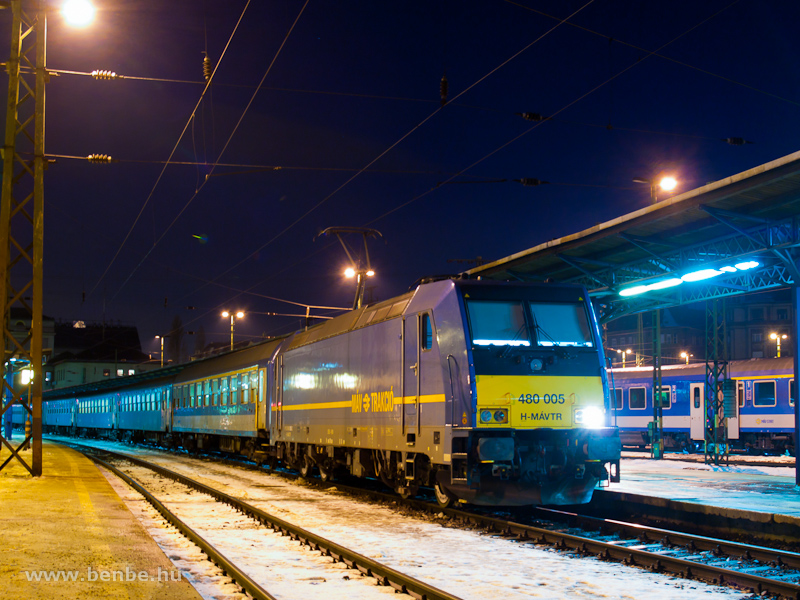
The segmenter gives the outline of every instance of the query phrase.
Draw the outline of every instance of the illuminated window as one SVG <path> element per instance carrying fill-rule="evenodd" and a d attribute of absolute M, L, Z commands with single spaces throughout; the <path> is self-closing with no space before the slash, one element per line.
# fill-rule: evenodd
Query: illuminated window
<path fill-rule="evenodd" d="M 671 392 L 669 387 L 662 386 L 660 393 L 660 401 L 662 409 L 663 410 L 671 408 Z"/>

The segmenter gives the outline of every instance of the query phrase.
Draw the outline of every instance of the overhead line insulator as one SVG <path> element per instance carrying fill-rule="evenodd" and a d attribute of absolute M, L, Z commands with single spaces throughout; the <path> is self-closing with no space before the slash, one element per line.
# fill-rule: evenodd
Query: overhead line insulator
<path fill-rule="evenodd" d="M 537 113 L 529 112 L 524 112 L 522 113 L 515 113 L 519 116 L 526 120 L 531 121 L 537 122 L 547 120 L 550 118 Z"/>
<path fill-rule="evenodd" d="M 515 179 L 514 181 L 519 183 L 527 187 L 537 186 L 542 185 L 549 184 L 549 182 L 540 180 L 536 178 L 523 178 L 521 179 Z"/>
<path fill-rule="evenodd" d="M 114 80 L 120 77 L 115 72 L 106 70 L 94 70 L 91 74 L 93 78 L 97 79 Z"/>
<path fill-rule="evenodd" d="M 209 80 L 213 71 L 213 67 L 208 55 L 204 53 L 205 55 L 203 59 L 203 74 L 205 81 Z"/>
<path fill-rule="evenodd" d="M 105 154 L 91 154 L 87 156 L 87 160 L 92 163 L 105 163 L 118 162 L 110 156 Z"/>
<path fill-rule="evenodd" d="M 725 142 L 730 145 L 737 146 L 748 144 L 752 144 L 752 142 L 740 137 L 731 137 L 720 140 Z"/>

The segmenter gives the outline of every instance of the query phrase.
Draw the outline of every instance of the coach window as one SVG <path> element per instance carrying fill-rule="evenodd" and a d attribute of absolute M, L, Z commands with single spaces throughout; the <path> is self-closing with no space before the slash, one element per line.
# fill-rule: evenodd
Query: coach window
<path fill-rule="evenodd" d="M 623 390 L 620 388 L 614 388 L 615 402 L 615 409 L 620 411 L 623 407 Z"/>
<path fill-rule="evenodd" d="M 789 383 L 789 403 L 790 407 L 795 407 L 795 395 L 796 393 L 795 380 L 791 379 Z"/>
<path fill-rule="evenodd" d="M 210 406 L 212 402 L 212 384 L 211 380 L 205 380 L 204 385 L 205 390 L 204 399 L 204 406 Z"/>
<path fill-rule="evenodd" d="M 219 405 L 219 379 L 216 378 L 211 381 L 212 401 L 212 405 L 215 406 Z"/>
<path fill-rule="evenodd" d="M 638 387 L 636 388 L 630 388 L 629 393 L 629 408 L 633 410 L 646 409 L 646 404 L 645 387 Z"/>
<path fill-rule="evenodd" d="M 229 379 L 226 375 L 226 377 L 221 378 L 220 385 L 221 405 L 228 405 L 229 383 Z"/>
<path fill-rule="evenodd" d="M 238 403 L 238 390 L 240 377 L 240 373 L 235 375 L 231 376 L 230 381 L 230 402 L 233 406 Z"/>
<path fill-rule="evenodd" d="M 662 410 L 671 409 L 671 392 L 669 386 L 662 386 L 660 390 L 660 403 Z"/>
<path fill-rule="evenodd" d="M 775 383 L 774 381 L 756 381 L 754 384 L 754 389 L 753 406 L 776 406 Z"/>
<path fill-rule="evenodd" d="M 431 324 L 430 314 L 424 313 L 421 317 L 421 331 L 420 336 L 421 350 L 426 351 L 431 350 L 433 338 L 432 323 Z"/>

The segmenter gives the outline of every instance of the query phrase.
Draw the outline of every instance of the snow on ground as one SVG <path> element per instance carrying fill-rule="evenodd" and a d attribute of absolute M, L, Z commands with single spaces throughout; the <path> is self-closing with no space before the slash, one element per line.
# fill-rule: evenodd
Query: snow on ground
<path fill-rule="evenodd" d="M 706 465 L 695 457 L 685 460 L 654 460 L 643 458 L 623 458 L 620 468 L 621 482 L 610 485 L 609 490 L 614 491 L 668 498 L 682 501 L 743 510 L 776 513 L 800 518 L 800 489 L 795 484 L 794 458 L 773 457 L 776 467 L 749 465 Z M 765 457 L 752 457 L 754 462 L 763 462 Z"/>
<path fill-rule="evenodd" d="M 321 491 L 275 476 L 239 467 L 217 464 L 184 456 L 166 455 L 147 449 L 133 449 L 120 444 L 107 444 L 125 452 L 131 452 L 217 487 L 277 516 L 467 600 L 493 600 L 502 595 L 504 600 L 535 598 L 553 600 L 580 598 L 635 599 L 647 597 L 651 600 L 694 599 L 700 597 L 710 600 L 744 598 L 749 596 L 739 592 L 589 558 L 573 556 L 547 548 L 453 526 L 445 519 L 430 521 L 401 514 L 390 508 L 356 500 L 335 490 Z M 246 540 L 241 556 L 246 562 L 248 555 L 247 543 L 261 545 L 260 539 L 250 539 L 241 529 L 231 528 L 223 531 L 231 543 Z M 327 580 L 318 584 L 313 595 L 334 598 L 328 591 L 331 581 Z M 312 597 L 298 590 L 292 597 Z"/>

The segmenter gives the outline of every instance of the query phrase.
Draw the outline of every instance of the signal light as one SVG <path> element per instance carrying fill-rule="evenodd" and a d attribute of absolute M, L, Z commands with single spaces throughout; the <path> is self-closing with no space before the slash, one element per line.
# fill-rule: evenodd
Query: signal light
<path fill-rule="evenodd" d="M 107 70 L 94 70 L 91 74 L 93 78 L 97 79 L 101 79 L 112 80 L 117 79 L 119 76 L 115 72 Z"/>

